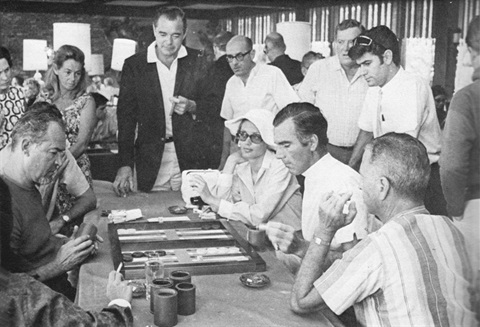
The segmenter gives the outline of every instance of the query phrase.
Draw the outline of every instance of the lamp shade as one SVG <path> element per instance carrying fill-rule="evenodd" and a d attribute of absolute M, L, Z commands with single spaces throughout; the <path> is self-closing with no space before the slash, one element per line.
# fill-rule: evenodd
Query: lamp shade
<path fill-rule="evenodd" d="M 47 45 L 47 40 L 27 39 L 23 39 L 23 70 L 26 71 L 35 70 L 33 71 L 43 70 L 47 70 L 48 66 L 48 60 L 46 51 Z"/>
<path fill-rule="evenodd" d="M 53 45 L 55 51 L 62 46 L 66 44 L 75 46 L 82 50 L 85 56 L 85 69 L 89 72 L 91 65 L 91 47 L 90 28 L 90 24 L 76 23 L 53 23 Z"/>
<path fill-rule="evenodd" d="M 135 41 L 128 39 L 119 38 L 115 39 L 114 38 L 112 54 L 111 68 L 118 71 L 121 71 L 123 67 L 124 61 L 126 59 L 134 54 L 135 54 L 136 48 L 137 43 Z"/>
<path fill-rule="evenodd" d="M 91 68 L 89 72 L 90 77 L 91 76 L 100 75 L 104 75 L 104 59 L 103 54 L 92 54 L 91 57 Z"/>
<path fill-rule="evenodd" d="M 307 22 L 282 22 L 276 24 L 276 32 L 280 33 L 283 37 L 286 45 L 286 53 L 292 58 L 301 61 L 304 54 L 310 51 L 311 41 L 311 24 Z"/>

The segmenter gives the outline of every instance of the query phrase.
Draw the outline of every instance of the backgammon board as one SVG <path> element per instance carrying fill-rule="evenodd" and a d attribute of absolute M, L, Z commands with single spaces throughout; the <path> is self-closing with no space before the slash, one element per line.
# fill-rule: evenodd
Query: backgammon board
<path fill-rule="evenodd" d="M 144 267 L 148 252 L 157 252 L 162 254 L 161 259 L 164 264 L 166 275 L 174 270 L 187 270 L 193 275 L 223 274 L 261 271 L 266 271 L 266 264 L 254 249 L 237 232 L 226 220 L 204 221 L 181 221 L 156 223 L 148 222 L 135 222 L 115 224 L 111 223 L 108 226 L 109 238 L 112 249 L 111 253 L 115 269 L 122 261 L 124 265 L 122 271 L 126 279 L 145 278 Z"/>

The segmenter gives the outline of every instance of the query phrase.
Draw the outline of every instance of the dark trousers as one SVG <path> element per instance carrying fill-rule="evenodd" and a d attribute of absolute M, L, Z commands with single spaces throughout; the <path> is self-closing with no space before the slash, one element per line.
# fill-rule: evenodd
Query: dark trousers
<path fill-rule="evenodd" d="M 424 204 L 426 208 L 431 214 L 436 215 L 442 215 L 446 216 L 448 215 L 446 207 L 446 200 L 445 200 L 441 184 L 439 168 L 438 162 L 431 165 L 431 170 L 429 183 L 426 191 Z"/>

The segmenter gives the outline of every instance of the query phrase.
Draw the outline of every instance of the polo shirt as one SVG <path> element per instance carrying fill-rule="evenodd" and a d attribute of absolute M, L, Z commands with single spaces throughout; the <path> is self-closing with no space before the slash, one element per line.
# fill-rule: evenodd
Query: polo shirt
<path fill-rule="evenodd" d="M 353 169 L 334 158 L 330 154 L 326 154 L 302 174 L 305 178 L 305 188 L 303 196 L 302 209 L 302 233 L 305 240 L 311 241 L 315 230 L 319 224 L 319 220 L 320 200 L 323 195 L 332 191 L 337 194 L 342 194 L 350 191 L 353 193 L 352 198 L 356 205 L 357 210 L 357 214 L 352 223 L 338 230 L 335 235 L 332 241 L 332 248 L 338 248 L 340 244 L 352 241 L 354 239 L 353 234 L 355 233 L 358 240 L 366 237 L 368 233 L 368 212 L 363 200 L 363 196 L 361 188 L 361 176 Z"/>
<path fill-rule="evenodd" d="M 349 307 L 354 305 L 357 320 L 361 326 L 477 326 L 471 303 L 469 289 L 472 276 L 471 268 L 466 255 L 464 240 L 461 234 L 447 217 L 430 215 L 423 205 L 396 215 L 376 232 L 370 234 L 353 248 L 344 253 L 343 258 L 334 262 L 330 268 L 313 284 L 327 305 L 337 314 L 341 314 Z"/>
<path fill-rule="evenodd" d="M 263 109 L 271 111 L 274 115 L 286 106 L 291 103 L 300 101 L 292 86 L 288 82 L 285 76 L 279 68 L 269 65 L 256 64 L 251 71 L 245 85 L 239 77 L 234 75 L 228 80 L 220 114 L 223 118 L 227 120 L 239 117 L 245 114 L 252 109 Z"/>
<path fill-rule="evenodd" d="M 368 89 L 363 107 L 358 124 L 359 128 L 368 132 L 372 132 L 375 138 L 390 132 L 402 133 L 406 133 L 416 138 L 423 143 L 427 150 L 428 156 L 431 164 L 438 162 L 441 146 L 441 131 L 437 116 L 433 95 L 428 83 L 420 77 L 404 70 L 401 66 L 396 75 L 386 84 L 382 87 L 375 86 Z"/>
<path fill-rule="evenodd" d="M 311 65 L 299 89 L 299 95 L 302 101 L 311 103 L 319 108 L 327 121 L 328 125 L 327 135 L 330 143 L 337 146 L 350 147 L 355 144 L 359 132 L 358 121 L 366 94 L 368 89 L 368 85 L 358 69 L 351 81 L 349 81 L 344 70 L 341 66 L 337 56 L 333 56 L 328 58 L 317 61 Z"/>

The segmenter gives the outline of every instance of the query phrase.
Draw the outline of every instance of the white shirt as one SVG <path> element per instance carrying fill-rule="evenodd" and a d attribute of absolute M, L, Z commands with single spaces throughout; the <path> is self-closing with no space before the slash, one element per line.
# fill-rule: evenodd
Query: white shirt
<path fill-rule="evenodd" d="M 337 56 L 333 56 L 328 58 L 317 61 L 311 65 L 299 89 L 299 95 L 302 101 L 311 103 L 318 107 L 328 122 L 328 129 L 327 134 L 330 143 L 337 146 L 350 147 L 355 144 L 359 131 L 358 122 L 365 96 L 368 89 L 368 85 L 358 69 L 351 81 L 349 81 L 344 70 L 341 66 Z"/>
<path fill-rule="evenodd" d="M 265 109 L 271 111 L 274 115 L 286 106 L 291 103 L 300 101 L 298 96 L 280 69 L 274 66 L 268 65 L 257 64 L 251 71 L 245 85 L 239 77 L 233 75 L 227 83 L 220 116 L 228 120 L 239 117 L 243 115 L 252 109 Z"/>
<path fill-rule="evenodd" d="M 363 201 L 363 197 L 361 187 L 361 177 L 355 170 L 339 161 L 328 153 L 302 174 L 305 178 L 305 186 L 302 207 L 302 233 L 305 240 L 311 241 L 315 230 L 319 224 L 319 216 L 320 200 L 323 195 L 332 191 L 338 194 L 343 194 L 349 191 L 353 192 L 351 200 L 355 202 L 357 214 L 352 223 L 338 230 L 335 235 L 332 241 L 332 248 L 337 248 L 340 244 L 352 241 L 354 232 L 359 240 L 366 237 L 368 233 L 367 209 Z"/>
<path fill-rule="evenodd" d="M 373 132 L 373 136 L 377 137 L 390 132 L 402 133 L 406 133 L 416 138 L 423 143 L 427 150 L 429 158 L 431 164 L 437 162 L 439 158 L 441 146 L 441 131 L 437 117 L 434 99 L 430 87 L 422 78 L 406 71 L 401 66 L 396 75 L 386 84 L 381 88 L 377 86 L 369 88 L 359 120 L 358 124 L 361 129 L 368 132 Z"/>
<path fill-rule="evenodd" d="M 165 114 L 166 136 L 167 138 L 173 136 L 172 119 L 172 103 L 169 99 L 174 96 L 175 83 L 178 65 L 178 59 L 187 56 L 187 52 L 186 48 L 182 45 L 176 57 L 169 68 L 162 63 L 158 58 L 155 51 L 156 47 L 156 42 L 154 42 L 147 48 L 147 63 L 156 63 L 157 71 L 160 83 L 161 88 L 164 107 Z"/>
<path fill-rule="evenodd" d="M 284 223 L 293 227 L 297 230 L 301 230 L 301 206 L 302 201 L 298 183 L 295 178 L 285 166 L 281 160 L 276 158 L 274 152 L 266 151 L 261 167 L 257 175 L 257 180 L 253 182 L 250 163 L 246 162 L 237 165 L 234 174 L 221 174 L 214 189 L 215 195 L 221 198 L 218 214 L 223 217 L 235 220 L 239 220 L 245 223 L 256 226 L 261 223 L 264 223 L 270 220 Z"/>

